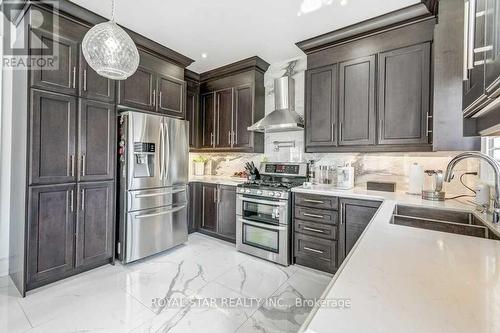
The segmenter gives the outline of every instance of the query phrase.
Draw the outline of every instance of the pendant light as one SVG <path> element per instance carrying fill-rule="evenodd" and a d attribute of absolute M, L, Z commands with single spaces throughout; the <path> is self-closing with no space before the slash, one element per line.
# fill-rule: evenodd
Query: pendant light
<path fill-rule="evenodd" d="M 112 0 L 112 14 L 111 21 L 99 24 L 91 28 L 84 37 L 82 44 L 82 48 L 84 56 L 88 64 L 100 75 L 104 77 L 116 80 L 124 80 L 130 76 L 137 70 L 139 63 L 139 54 L 136 45 L 128 34 L 120 27 L 115 22 L 115 0 Z"/>

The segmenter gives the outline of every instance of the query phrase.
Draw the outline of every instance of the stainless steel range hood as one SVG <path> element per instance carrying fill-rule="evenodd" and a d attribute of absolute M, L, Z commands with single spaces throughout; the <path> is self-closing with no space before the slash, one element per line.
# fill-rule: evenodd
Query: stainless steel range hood
<path fill-rule="evenodd" d="M 248 128 L 249 131 L 262 132 L 275 132 L 298 131 L 304 129 L 304 118 L 295 112 L 295 80 L 290 76 L 285 76 L 274 80 L 275 110 Z"/>

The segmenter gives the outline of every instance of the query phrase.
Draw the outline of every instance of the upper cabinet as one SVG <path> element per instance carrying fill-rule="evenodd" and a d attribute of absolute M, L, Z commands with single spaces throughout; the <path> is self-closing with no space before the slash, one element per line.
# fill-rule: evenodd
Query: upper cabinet
<path fill-rule="evenodd" d="M 306 152 L 362 152 L 385 151 L 432 151 L 432 145 L 431 74 L 431 45 L 433 38 L 435 19 L 431 14 L 421 17 L 422 9 L 417 7 L 418 15 L 412 12 L 412 8 L 405 9 L 407 15 L 417 15 L 413 24 L 404 23 L 397 26 L 397 15 L 387 15 L 359 25 L 358 29 L 348 28 L 296 44 L 307 53 L 308 68 L 306 72 L 305 93 L 305 140 Z M 375 26 L 377 31 L 367 30 L 361 34 L 362 29 L 373 29 Z M 350 37 L 346 38 L 350 33 L 357 33 Z"/>
<path fill-rule="evenodd" d="M 500 0 L 468 0 L 462 2 L 464 18 L 463 31 L 464 40 L 463 79 L 463 113 L 468 122 L 474 124 L 467 127 L 471 135 L 498 135 L 500 108 Z"/>
<path fill-rule="evenodd" d="M 191 137 L 199 137 L 199 145 L 192 145 L 192 150 L 205 151 L 228 152 L 232 151 L 243 152 L 264 152 L 264 134 L 249 131 L 248 127 L 264 117 L 265 100 L 264 73 L 269 65 L 256 56 L 200 75 L 200 94 L 198 128 L 192 128 L 197 133 L 191 133 Z"/>
<path fill-rule="evenodd" d="M 118 103 L 120 108 L 130 108 L 161 113 L 173 117 L 184 119 L 185 115 L 186 83 L 182 78 L 184 77 L 184 70 L 180 67 L 143 51 L 140 51 L 140 64 L 138 69 L 134 74 L 124 81 L 119 81 L 118 98 Z"/>

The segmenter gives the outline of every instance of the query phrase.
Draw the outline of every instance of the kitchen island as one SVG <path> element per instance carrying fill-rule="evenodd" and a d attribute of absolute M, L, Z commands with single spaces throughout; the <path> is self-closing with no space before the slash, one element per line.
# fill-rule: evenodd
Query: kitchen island
<path fill-rule="evenodd" d="M 301 332 L 454 332 L 500 332 L 500 242 L 492 240 L 407 227 L 391 224 L 393 212 L 397 204 L 471 212 L 482 221 L 498 236 L 500 229 L 498 225 L 493 225 L 488 215 L 475 213 L 475 206 L 463 201 L 451 200 L 443 202 L 432 202 L 402 193 L 389 193 L 363 190 L 359 188 L 345 191 L 322 186 L 313 186 L 309 188 L 294 188 L 294 192 L 372 200 L 384 200 L 382 205 L 347 258 L 336 273 L 321 299 L 350 299 L 350 308 L 338 308 L 316 307 L 301 328 Z"/>

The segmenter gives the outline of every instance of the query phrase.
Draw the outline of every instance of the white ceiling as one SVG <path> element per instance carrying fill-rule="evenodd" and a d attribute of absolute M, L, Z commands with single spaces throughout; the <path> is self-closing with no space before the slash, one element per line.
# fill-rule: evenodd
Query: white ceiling
<path fill-rule="evenodd" d="M 271 63 L 285 60 L 301 55 L 301 51 L 295 46 L 296 42 L 420 2 L 419 0 L 386 0 L 382 1 L 368 0 L 141 0 L 116 0 L 116 22 L 185 55 L 196 61 L 189 68 L 196 72 L 202 72 L 246 58 L 256 55 Z M 110 17 L 111 0 L 72 0 L 76 3 L 105 17 Z M 208 58 L 202 58 L 201 53 L 206 53 Z"/>

